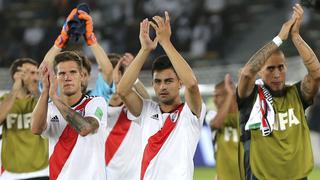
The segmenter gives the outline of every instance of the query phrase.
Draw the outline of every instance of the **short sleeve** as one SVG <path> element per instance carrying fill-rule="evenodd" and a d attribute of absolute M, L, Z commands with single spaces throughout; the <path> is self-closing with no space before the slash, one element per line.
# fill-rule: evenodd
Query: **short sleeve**
<path fill-rule="evenodd" d="M 152 102 L 152 101 L 147 99 L 143 99 L 142 112 L 141 110 L 140 116 L 135 116 L 129 112 L 129 109 L 127 115 L 128 119 L 136 122 L 141 123 L 141 122 L 143 119 L 143 115 L 147 113 L 145 112 L 148 112 L 148 108 L 149 108 Z"/>
<path fill-rule="evenodd" d="M 46 122 L 47 120 L 47 125 L 45 130 L 41 133 L 41 136 L 45 138 L 49 138 L 50 134 L 49 132 L 50 130 L 51 125 L 51 121 L 50 121 L 52 117 L 51 113 L 52 111 L 52 103 L 48 103 L 47 115 Z"/>
<path fill-rule="evenodd" d="M 107 105 L 106 100 L 102 97 L 95 97 L 89 102 L 88 103 L 85 108 L 85 112 L 84 117 L 92 117 L 96 119 L 99 123 L 99 125 L 104 125 L 105 127 L 107 120 Z"/>
<path fill-rule="evenodd" d="M 193 127 L 193 128 L 197 129 L 201 129 L 203 125 L 206 113 L 206 107 L 204 103 L 202 103 L 201 108 L 200 116 L 199 118 L 194 114 L 192 112 L 189 106 L 188 106 L 186 102 L 181 113 L 185 114 L 184 117 L 185 117 L 189 120 L 187 121 L 182 121 L 183 123 L 187 123 Z"/>

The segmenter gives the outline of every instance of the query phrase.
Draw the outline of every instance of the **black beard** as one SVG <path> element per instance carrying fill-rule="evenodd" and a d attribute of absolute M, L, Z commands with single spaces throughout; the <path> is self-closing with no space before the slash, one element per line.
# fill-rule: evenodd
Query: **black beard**
<path fill-rule="evenodd" d="M 264 86 L 265 86 L 273 97 L 280 97 L 285 95 L 286 91 L 285 85 L 284 88 L 281 90 L 277 91 L 273 91 L 269 86 L 265 84 Z"/>

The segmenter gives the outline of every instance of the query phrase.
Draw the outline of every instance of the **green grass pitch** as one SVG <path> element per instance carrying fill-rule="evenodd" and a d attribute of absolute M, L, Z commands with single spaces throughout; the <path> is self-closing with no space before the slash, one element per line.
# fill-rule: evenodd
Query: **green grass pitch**
<path fill-rule="evenodd" d="M 215 178 L 215 170 L 214 168 L 210 168 L 204 167 L 202 168 L 195 168 L 194 179 L 195 180 L 214 180 Z M 308 177 L 308 180 L 320 180 L 320 167 L 316 168 L 314 168 L 312 172 Z"/>

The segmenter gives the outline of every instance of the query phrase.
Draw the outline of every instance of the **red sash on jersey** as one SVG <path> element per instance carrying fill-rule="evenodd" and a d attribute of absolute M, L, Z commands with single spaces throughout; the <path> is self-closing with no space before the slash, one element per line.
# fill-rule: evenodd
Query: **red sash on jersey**
<path fill-rule="evenodd" d="M 64 130 L 60 136 L 58 141 L 55 146 L 52 154 L 50 157 L 49 162 L 50 180 L 56 180 L 73 149 L 77 141 L 78 135 L 78 134 L 68 123 Z M 88 98 L 81 104 L 77 106 L 74 110 L 83 110 L 88 102 L 93 98 Z"/>
<path fill-rule="evenodd" d="M 176 126 L 179 116 L 183 108 L 184 103 L 182 103 L 167 117 L 163 126 L 159 131 L 150 137 L 149 136 L 148 142 L 144 150 L 142 162 L 140 179 L 143 180 L 144 178 L 145 173 L 151 161 L 157 154 L 158 153 L 168 137 Z"/>
<path fill-rule="evenodd" d="M 131 125 L 131 123 L 132 121 L 128 119 L 126 113 L 125 114 L 123 107 L 116 123 L 112 129 L 105 143 L 106 150 L 105 151 L 105 155 L 106 165 L 108 165 L 110 161 L 111 160 L 123 141 Z"/>

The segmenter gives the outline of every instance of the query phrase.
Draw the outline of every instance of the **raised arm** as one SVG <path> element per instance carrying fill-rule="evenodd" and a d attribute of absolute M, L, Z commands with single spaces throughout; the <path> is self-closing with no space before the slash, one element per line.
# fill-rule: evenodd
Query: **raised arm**
<path fill-rule="evenodd" d="M 142 101 L 141 99 L 132 89 L 134 83 L 138 77 L 140 71 L 144 63 L 151 51 L 152 50 L 156 47 L 157 43 L 157 39 L 156 38 L 153 42 L 150 38 L 149 35 L 149 23 L 147 19 L 144 19 L 140 24 L 140 32 L 139 37 L 141 45 L 141 48 L 139 52 L 131 64 L 126 70 L 117 87 L 117 92 L 120 96 L 131 113 L 136 116 L 139 116 L 142 110 Z"/>
<path fill-rule="evenodd" d="M 225 88 L 226 94 L 227 92 L 226 98 L 222 106 L 217 110 L 217 114 L 216 115 L 210 122 L 210 127 L 213 129 L 219 129 L 222 125 L 226 118 L 229 112 L 236 112 L 237 110 L 236 105 L 235 88 L 230 75 L 228 74 L 227 73 L 224 80 Z"/>
<path fill-rule="evenodd" d="M 300 27 L 303 17 L 303 11 L 302 7 L 298 4 L 296 4 L 293 8 L 296 15 L 297 19 L 295 23 L 292 28 L 291 32 L 292 40 L 299 53 L 303 60 L 303 62 L 308 71 L 308 73 L 304 78 L 301 84 L 301 90 L 302 94 L 306 100 L 312 100 L 318 91 L 320 78 L 320 65 L 318 60 L 314 52 L 313 51 L 303 39 L 300 35 L 299 31 Z"/>
<path fill-rule="evenodd" d="M 49 91 L 49 74 L 48 65 L 43 65 L 40 69 L 40 73 L 42 85 L 42 91 L 35 107 L 32 113 L 31 129 L 32 133 L 40 135 L 47 127 L 47 111 L 48 107 Z"/>
<path fill-rule="evenodd" d="M 92 117 L 84 117 L 82 116 L 74 110 L 70 108 L 67 104 L 65 104 L 57 94 L 57 89 L 58 83 L 57 85 L 57 80 L 54 74 L 52 74 L 54 73 L 50 74 L 50 81 L 49 96 L 61 114 L 65 119 L 81 136 L 85 136 L 91 133 L 95 132 L 95 130 L 99 128 L 99 125 L 98 120 Z"/>
<path fill-rule="evenodd" d="M 143 83 L 137 78 L 137 79 L 134 84 L 133 87 L 136 92 L 142 99 L 150 99 L 150 96 L 147 91 Z M 130 53 L 126 52 L 121 59 L 123 61 L 121 62 L 124 66 L 126 70 L 130 65 L 134 59 L 134 56 Z"/>
<path fill-rule="evenodd" d="M 265 45 L 259 50 L 255 53 L 241 70 L 239 79 L 237 92 L 240 98 L 245 98 L 249 96 L 252 92 L 254 88 L 256 77 L 258 73 L 272 54 L 278 47 L 283 42 L 281 41 L 285 41 L 288 37 L 289 32 L 292 26 L 295 21 L 295 16 L 293 15 L 290 20 L 284 23 L 279 33 L 276 38 L 275 38 L 270 42 Z"/>
<path fill-rule="evenodd" d="M 53 60 L 56 55 L 66 46 L 69 40 L 68 30 L 69 30 L 68 22 L 73 19 L 73 17 L 77 14 L 77 10 L 76 8 L 72 10 L 68 16 L 61 30 L 61 32 L 59 36 L 56 39 L 54 44 L 47 53 L 44 58 L 41 64 L 39 69 L 41 69 L 44 67 L 42 66 L 47 66 L 50 68 L 54 67 L 53 66 Z"/>
<path fill-rule="evenodd" d="M 200 117 L 202 102 L 200 93 L 197 80 L 192 70 L 188 64 L 185 60 L 175 48 L 171 42 L 170 38 L 171 36 L 170 18 L 169 17 L 168 12 L 165 12 L 165 19 L 159 16 L 152 17 L 156 23 L 150 22 L 152 26 L 156 31 L 157 37 L 160 44 L 166 53 L 170 60 L 178 76 L 182 81 L 186 88 L 185 93 L 186 104 L 187 103 L 193 113 L 198 117 Z"/>
<path fill-rule="evenodd" d="M 24 72 L 20 70 L 14 74 L 14 82 L 11 90 L 8 95 L 6 95 L 2 101 L 0 103 L 0 110 L 1 108 L 0 115 L 0 124 L 1 124 L 5 121 L 8 114 L 13 106 L 19 92 L 23 87 L 22 83 L 24 75 Z M 19 67 L 18 67 L 18 68 L 22 69 Z"/>
<path fill-rule="evenodd" d="M 86 25 L 85 24 L 86 29 L 85 38 L 87 44 L 90 48 L 91 49 L 100 68 L 101 68 L 103 77 L 106 82 L 110 85 L 112 82 L 112 74 L 113 68 L 111 63 L 107 55 L 101 46 L 99 45 L 93 32 L 93 22 L 91 16 L 84 11 L 80 10 L 78 11 L 79 15 L 79 19 L 84 20 Z"/>

